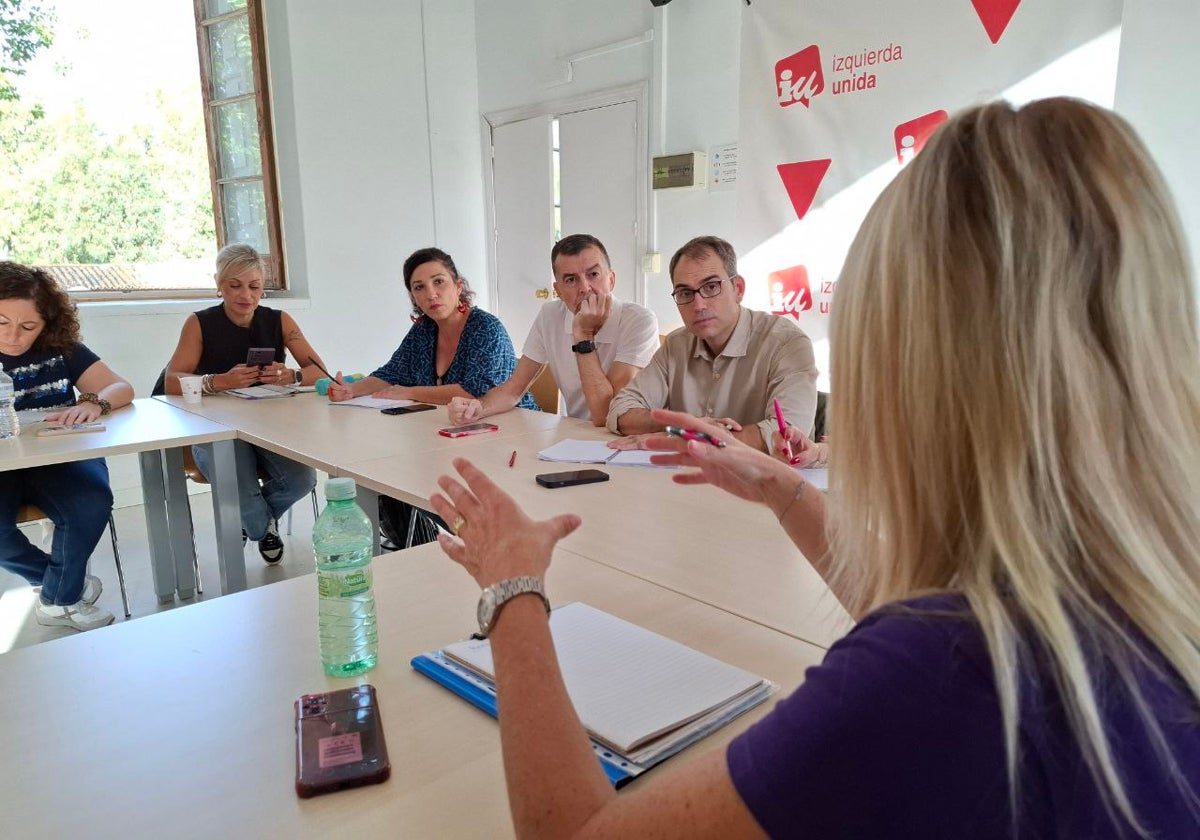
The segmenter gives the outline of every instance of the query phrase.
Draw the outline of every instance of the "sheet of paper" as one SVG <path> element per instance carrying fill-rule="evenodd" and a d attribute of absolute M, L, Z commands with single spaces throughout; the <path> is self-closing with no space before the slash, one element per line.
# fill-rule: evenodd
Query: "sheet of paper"
<path fill-rule="evenodd" d="M 605 441 L 592 441 L 573 439 L 567 439 L 558 442 L 539 452 L 538 457 L 542 460 L 555 462 L 576 463 L 606 463 L 617 454 L 618 450 L 608 448 Z"/>
<path fill-rule="evenodd" d="M 647 450 L 620 450 L 608 463 L 614 466 L 628 466 L 647 467 L 665 469 L 673 469 L 673 467 L 654 464 L 650 461 L 651 456 L 664 453 Z"/>
<path fill-rule="evenodd" d="M 223 392 L 244 399 L 265 399 L 292 396 L 296 393 L 291 387 L 278 385 L 257 385 L 244 388 L 233 389 Z"/>
<path fill-rule="evenodd" d="M 349 400 L 329 403 L 335 406 L 369 408 L 378 410 L 395 407 L 409 406 L 415 404 L 417 400 L 403 399 L 387 399 L 370 396 L 361 396 Z"/>
<path fill-rule="evenodd" d="M 593 735 L 626 752 L 653 737 L 688 722 L 764 683 L 762 678 L 583 603 L 572 603 L 553 610 L 550 626 L 567 690 L 582 722 Z M 489 675 L 494 674 L 489 642 L 472 640 L 448 646 L 444 652 Z"/>
<path fill-rule="evenodd" d="M 820 468 L 803 468 L 798 470 L 803 477 L 814 487 L 824 492 L 828 491 L 828 467 Z"/>

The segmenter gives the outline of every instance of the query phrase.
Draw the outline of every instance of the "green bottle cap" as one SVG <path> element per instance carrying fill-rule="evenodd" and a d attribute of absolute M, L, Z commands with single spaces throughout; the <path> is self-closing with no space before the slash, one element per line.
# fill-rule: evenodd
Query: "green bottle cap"
<path fill-rule="evenodd" d="M 354 479 L 347 477 L 332 477 L 326 480 L 324 488 L 325 497 L 327 501 L 352 500 L 356 498 L 356 484 Z"/>

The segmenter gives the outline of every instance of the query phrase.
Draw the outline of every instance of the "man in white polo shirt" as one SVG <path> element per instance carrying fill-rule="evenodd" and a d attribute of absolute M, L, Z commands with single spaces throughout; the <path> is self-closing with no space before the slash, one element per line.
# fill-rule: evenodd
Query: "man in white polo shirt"
<path fill-rule="evenodd" d="M 588 419 L 595 425 L 604 427 L 612 398 L 648 363 L 658 348 L 658 329 L 656 315 L 640 305 L 615 299 L 612 293 L 616 282 L 604 244 L 590 234 L 570 234 L 557 242 L 550 253 L 557 299 L 543 305 L 531 329 L 514 372 L 507 381 L 477 399 L 455 398 L 448 405 L 449 421 L 458 425 L 512 409 L 547 363 L 565 400 L 567 416 Z"/>

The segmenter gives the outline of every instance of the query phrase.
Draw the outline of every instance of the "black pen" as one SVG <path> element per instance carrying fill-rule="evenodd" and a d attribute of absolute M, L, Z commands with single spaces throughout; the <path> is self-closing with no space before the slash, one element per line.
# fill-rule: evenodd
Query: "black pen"
<path fill-rule="evenodd" d="M 314 357 L 310 356 L 308 362 L 317 367 L 328 378 L 332 381 L 336 381 L 334 377 L 326 370 L 323 367 L 320 363 L 316 361 Z"/>

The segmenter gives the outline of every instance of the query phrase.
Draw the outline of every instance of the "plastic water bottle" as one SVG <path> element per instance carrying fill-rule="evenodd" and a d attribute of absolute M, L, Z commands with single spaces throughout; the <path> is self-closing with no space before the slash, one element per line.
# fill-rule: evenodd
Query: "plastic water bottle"
<path fill-rule="evenodd" d="M 4 365 L 0 364 L 0 439 L 10 438 L 19 434 L 20 428 L 19 419 L 15 407 L 15 392 L 13 380 L 3 369 Z"/>
<path fill-rule="evenodd" d="M 376 665 L 378 640 L 371 567 L 373 531 L 369 518 L 356 503 L 356 486 L 353 478 L 329 478 L 325 484 L 326 506 L 314 524 L 313 543 L 318 579 L 320 653 L 325 672 L 333 677 L 349 677 L 367 672 Z"/>

